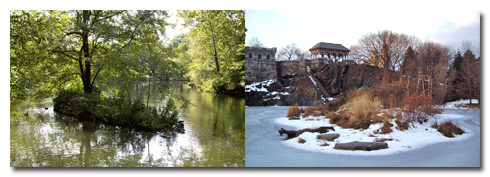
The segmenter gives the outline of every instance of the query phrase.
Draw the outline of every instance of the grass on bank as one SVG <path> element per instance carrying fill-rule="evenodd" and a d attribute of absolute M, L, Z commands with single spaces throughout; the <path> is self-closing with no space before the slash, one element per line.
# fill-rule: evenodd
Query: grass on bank
<path fill-rule="evenodd" d="M 304 113 L 301 115 L 301 111 L 297 112 L 297 104 L 288 110 L 288 116 L 293 115 L 297 117 L 302 116 L 304 118 L 310 115 L 315 116 L 319 114 L 329 119 L 331 124 L 335 124 L 343 128 L 363 129 L 367 129 L 370 125 L 378 123 L 384 123 L 379 132 L 384 134 L 392 132 L 394 127 L 399 130 L 408 130 L 412 123 L 424 123 L 428 121 L 429 116 L 442 113 L 442 109 L 433 107 L 431 99 L 426 96 L 423 92 L 410 95 L 395 95 L 401 98 L 393 99 L 394 94 L 388 94 L 383 92 L 390 92 L 390 89 L 399 89 L 394 87 L 375 92 L 373 88 L 363 88 L 352 92 L 348 92 L 347 96 L 338 101 L 324 105 L 317 105 L 308 107 L 304 109 Z M 384 98 L 380 98 L 375 95 L 389 95 L 392 97 Z M 446 128 L 442 127 L 441 133 L 453 128 Z M 390 103 L 390 106 L 386 107 L 383 103 Z M 403 94 L 405 92 L 398 92 Z"/>

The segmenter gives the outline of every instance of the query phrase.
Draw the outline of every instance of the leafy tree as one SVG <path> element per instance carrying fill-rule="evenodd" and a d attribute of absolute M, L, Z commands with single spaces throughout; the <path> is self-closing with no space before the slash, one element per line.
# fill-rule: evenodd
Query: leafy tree
<path fill-rule="evenodd" d="M 91 93 L 94 89 L 97 78 L 103 73 L 111 75 L 111 71 L 121 71 L 128 68 L 124 57 L 125 49 L 136 41 L 140 41 L 148 43 L 157 39 L 157 34 L 164 34 L 166 24 L 165 20 L 168 16 L 166 11 L 119 11 L 84 10 L 80 11 L 15 11 L 11 13 L 11 43 L 15 44 L 11 46 L 11 78 L 17 76 L 18 80 L 11 81 L 11 85 L 15 85 L 20 82 L 50 84 L 51 88 L 37 84 L 30 85 L 24 89 L 40 88 L 39 93 L 47 92 L 68 82 L 73 83 L 80 83 L 85 93 Z M 28 72 L 29 77 L 35 77 L 39 78 L 38 73 L 48 77 L 43 77 L 37 80 L 33 81 L 27 77 L 18 77 L 19 73 L 27 70 L 34 70 L 38 72 Z M 25 26 L 35 24 L 35 28 L 30 29 Z M 44 79 L 52 77 L 51 81 Z"/>
<path fill-rule="evenodd" d="M 67 70 L 74 69 L 68 67 L 62 68 L 58 67 L 66 65 L 69 62 L 58 57 L 51 55 L 48 51 L 51 47 L 50 42 L 52 38 L 62 38 L 63 25 L 69 24 L 68 17 L 55 12 L 51 13 L 35 11 L 12 11 L 10 15 L 10 95 L 11 99 L 24 100 L 29 97 L 40 98 L 58 86 L 60 82 L 66 81 L 74 75 Z M 35 88 L 46 88 L 33 92 L 31 91 Z"/>
<path fill-rule="evenodd" d="M 243 84 L 245 74 L 244 65 L 245 56 L 244 51 L 245 46 L 244 42 L 245 38 L 244 26 L 245 24 L 244 11 L 232 11 L 210 10 L 202 11 L 179 11 L 177 15 L 184 19 L 183 27 L 191 27 L 188 36 L 188 53 L 192 60 L 189 66 L 189 74 L 193 79 L 194 83 L 202 86 L 207 90 L 214 89 L 215 92 L 219 92 L 232 89 L 239 87 Z"/>

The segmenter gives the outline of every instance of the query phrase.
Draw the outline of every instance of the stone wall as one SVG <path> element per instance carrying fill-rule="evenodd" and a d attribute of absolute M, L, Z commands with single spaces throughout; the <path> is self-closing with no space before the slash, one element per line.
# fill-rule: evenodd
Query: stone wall
<path fill-rule="evenodd" d="M 330 64 L 333 62 L 327 58 L 307 59 L 284 61 L 275 61 L 275 59 L 265 59 L 262 57 L 258 60 L 258 55 L 268 54 L 272 54 L 277 49 L 273 48 L 272 49 L 262 48 L 254 48 L 246 47 L 246 54 L 245 67 L 246 73 L 245 80 L 247 85 L 254 82 L 260 82 L 265 80 L 274 79 L 286 78 L 294 76 L 303 76 L 320 71 L 326 64 Z"/>
<path fill-rule="evenodd" d="M 326 64 L 329 63 L 326 59 L 322 58 L 318 58 L 320 59 L 307 59 L 288 61 L 277 61 L 276 67 L 278 71 L 278 76 L 281 77 L 285 77 L 295 75 L 303 76 L 307 74 L 308 73 L 316 72 L 317 71 Z"/>
<path fill-rule="evenodd" d="M 245 66 L 246 70 L 245 77 L 246 84 L 249 84 L 253 82 L 258 82 L 266 80 L 275 79 L 279 78 L 277 76 L 276 62 L 274 61 L 260 60 L 246 60 L 245 62 Z"/>

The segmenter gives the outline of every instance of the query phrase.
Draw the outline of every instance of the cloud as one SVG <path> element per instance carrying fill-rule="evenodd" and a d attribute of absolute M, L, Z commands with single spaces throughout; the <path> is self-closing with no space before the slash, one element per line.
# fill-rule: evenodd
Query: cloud
<path fill-rule="evenodd" d="M 358 40 L 364 35 L 370 33 L 376 33 L 383 30 L 390 30 L 394 32 L 415 36 L 422 40 L 431 39 L 444 43 L 454 45 L 454 40 L 461 44 L 461 40 L 468 40 L 473 41 L 480 38 L 479 33 L 480 14 L 479 11 L 461 11 L 439 10 L 417 10 L 419 11 L 394 9 L 376 10 L 371 9 L 341 10 L 329 9 L 324 11 L 301 10 L 295 11 L 278 11 L 279 14 L 293 24 L 298 27 L 298 31 L 290 33 L 289 38 L 298 44 L 298 46 L 304 50 L 321 41 L 325 42 L 340 43 L 347 47 L 356 44 Z"/>

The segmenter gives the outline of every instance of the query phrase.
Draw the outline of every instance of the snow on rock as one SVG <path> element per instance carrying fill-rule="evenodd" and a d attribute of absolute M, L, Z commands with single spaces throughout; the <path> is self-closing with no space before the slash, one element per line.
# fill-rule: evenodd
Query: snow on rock
<path fill-rule="evenodd" d="M 416 123 L 411 124 L 411 128 L 403 131 L 396 129 L 396 124 L 393 119 L 391 122 L 394 126 L 392 128 L 393 132 L 386 134 L 376 134 L 382 126 L 383 128 L 383 123 L 372 124 L 368 129 L 362 130 L 358 130 L 347 128 L 342 128 L 334 124 L 330 124 L 328 119 L 323 116 L 319 117 L 310 116 L 296 120 L 289 120 L 285 117 L 275 119 L 276 123 L 292 127 L 296 130 L 307 128 L 317 128 L 323 126 L 333 126 L 335 130 L 328 133 L 337 133 L 341 136 L 333 141 L 320 140 L 316 137 L 321 134 L 308 132 L 303 133 L 297 137 L 281 142 L 284 144 L 291 147 L 308 151 L 320 152 L 333 154 L 350 155 L 386 155 L 418 149 L 436 143 L 452 141 L 459 141 L 467 139 L 475 134 L 461 126 L 465 133 L 461 135 L 455 135 L 455 138 L 449 138 L 444 136 L 435 129 L 431 127 L 435 121 L 440 122 L 447 121 L 451 119 L 460 118 L 460 116 L 449 114 L 440 114 L 429 118 L 428 122 L 422 124 Z M 364 142 L 375 142 L 383 139 L 388 139 L 387 143 L 389 148 L 371 151 L 362 151 L 340 150 L 334 149 L 335 143 L 346 143 L 355 141 Z M 303 144 L 298 144 L 298 137 L 307 141 Z"/>
<path fill-rule="evenodd" d="M 260 82 L 255 82 L 249 85 L 245 85 L 245 92 L 255 91 L 256 92 L 268 92 L 268 90 L 264 87 L 267 86 L 267 88 L 271 84 L 277 81 L 275 80 L 277 79 L 270 79 L 272 80 L 268 80 Z M 261 86 L 260 87 L 260 88 L 257 87 Z"/>
<path fill-rule="evenodd" d="M 312 83 L 313 83 L 317 90 L 319 90 L 319 89 L 316 83 L 310 75 L 309 77 L 310 79 Z"/>

